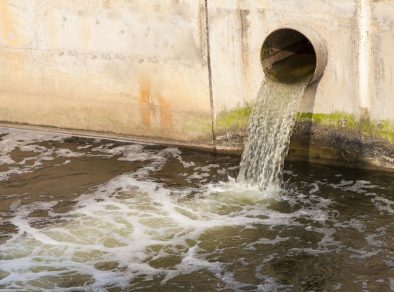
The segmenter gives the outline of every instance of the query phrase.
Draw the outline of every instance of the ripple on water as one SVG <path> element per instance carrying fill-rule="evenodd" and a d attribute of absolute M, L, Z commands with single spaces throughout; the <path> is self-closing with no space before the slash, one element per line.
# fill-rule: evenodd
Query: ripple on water
<path fill-rule="evenodd" d="M 189 289 L 211 291 L 223 289 L 264 291 L 311 290 L 336 290 L 349 291 L 355 287 L 371 289 L 391 289 L 393 284 L 393 194 L 387 179 L 382 173 L 382 180 L 360 176 L 316 166 L 290 166 L 286 171 L 286 189 L 279 193 L 265 192 L 235 182 L 238 160 L 231 158 L 155 146 L 82 139 L 18 130 L 1 129 L 1 143 L 8 146 L 0 149 L 0 159 L 8 163 L 1 183 L 0 260 L 0 289 L 16 289 L 39 290 L 64 288 L 72 290 L 114 288 L 152 289 Z M 38 175 L 49 184 L 39 183 Z"/>

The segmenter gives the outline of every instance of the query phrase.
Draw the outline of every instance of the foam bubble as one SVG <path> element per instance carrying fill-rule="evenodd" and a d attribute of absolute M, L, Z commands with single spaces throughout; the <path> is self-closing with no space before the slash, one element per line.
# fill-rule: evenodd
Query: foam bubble
<path fill-rule="evenodd" d="M 72 209 L 64 213 L 56 212 L 57 201 L 24 203 L 21 196 L 7 196 L 15 201 L 7 211 L 0 214 L 0 224 L 10 224 L 17 229 L 0 234 L 6 238 L 0 246 L 0 289 L 41 290 L 87 290 L 101 290 L 112 288 L 130 289 L 139 283 L 157 282 L 166 287 L 186 275 L 206 272 L 224 289 L 240 290 L 251 289 L 256 291 L 297 289 L 292 285 L 284 285 L 274 272 L 275 260 L 306 255 L 318 259 L 338 254 L 346 260 L 369 264 L 381 256 L 384 267 L 391 269 L 392 262 L 388 255 L 391 225 L 371 229 L 369 220 L 378 210 L 386 220 L 391 213 L 392 201 L 390 197 L 379 192 L 380 187 L 361 179 L 347 179 L 344 174 L 337 185 L 326 180 L 302 181 L 293 172 L 289 172 L 288 188 L 280 191 L 264 191 L 238 182 L 228 174 L 237 168 L 210 161 L 189 161 L 181 150 L 172 147 L 168 148 L 147 147 L 139 144 L 125 145 L 90 140 L 83 148 L 64 143 L 63 136 L 50 145 L 40 142 L 52 139 L 50 135 L 37 138 L 27 136 L 0 154 L 8 155 L 17 148 L 38 154 L 11 166 L 16 168 L 14 174 L 35 170 L 46 162 L 62 156 L 60 166 L 76 159 L 92 159 L 96 157 L 135 163 L 135 169 L 116 176 L 95 186 L 75 199 Z M 345 198 L 336 197 L 336 193 L 356 195 L 365 208 L 352 210 Z M 349 246 L 347 233 L 355 235 L 354 246 Z M 164 171 L 174 165 L 174 160 L 176 167 L 168 176 Z M 246 282 L 254 276 L 253 285 Z M 27 159 L 32 159 L 24 169 Z M 180 176 L 186 183 L 178 182 Z M 241 273 L 247 269 L 247 276 Z"/>

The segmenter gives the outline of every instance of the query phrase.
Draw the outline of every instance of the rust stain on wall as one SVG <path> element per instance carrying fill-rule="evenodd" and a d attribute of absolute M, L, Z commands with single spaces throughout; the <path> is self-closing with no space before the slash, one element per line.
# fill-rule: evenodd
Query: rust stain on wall
<path fill-rule="evenodd" d="M 171 129 L 172 127 L 172 119 L 171 115 L 170 106 L 168 102 L 161 96 L 158 96 L 158 100 L 160 112 L 160 126 L 166 129 Z"/>
<path fill-rule="evenodd" d="M 150 83 L 147 79 L 143 78 L 140 82 L 139 108 L 142 122 L 142 123 L 144 127 L 150 128 L 152 123 L 152 119 L 151 102 L 152 102 L 151 97 L 151 92 Z"/>

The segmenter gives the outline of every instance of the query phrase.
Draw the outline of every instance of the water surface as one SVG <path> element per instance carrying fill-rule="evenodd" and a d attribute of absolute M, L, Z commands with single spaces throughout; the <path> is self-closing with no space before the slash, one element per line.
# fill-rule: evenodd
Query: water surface
<path fill-rule="evenodd" d="M 359 171 L 304 164 L 287 164 L 284 173 L 285 188 L 279 193 L 262 192 L 254 188 L 235 183 L 239 170 L 239 159 L 163 147 L 78 138 L 23 130 L 0 129 L 0 289 L 5 291 L 20 290 L 78 291 L 82 290 L 135 291 L 394 291 L 394 174 Z"/>

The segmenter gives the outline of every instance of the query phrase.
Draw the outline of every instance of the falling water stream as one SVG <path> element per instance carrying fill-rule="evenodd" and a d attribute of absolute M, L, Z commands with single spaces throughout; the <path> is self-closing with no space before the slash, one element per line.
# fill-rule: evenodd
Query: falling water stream
<path fill-rule="evenodd" d="M 275 50 L 265 60 L 270 65 L 264 64 L 268 69 L 267 78 L 263 83 L 256 99 L 248 130 L 248 135 L 242 157 L 238 178 L 239 182 L 257 186 L 262 190 L 279 191 L 281 186 L 284 163 L 288 150 L 291 136 L 294 126 L 299 103 L 308 85 L 313 78 L 316 67 L 316 56 L 311 43 L 302 37 L 300 42 L 299 37 L 287 47 Z"/>
<path fill-rule="evenodd" d="M 268 80 L 264 82 L 260 90 L 255 104 L 248 131 L 248 136 L 242 158 L 238 178 L 239 181 L 251 185 L 257 185 L 262 190 L 279 191 L 282 180 L 282 175 L 285 158 L 287 154 L 291 135 L 294 125 L 300 99 L 302 97 L 310 79 L 303 79 L 305 80 L 289 84 Z"/>

